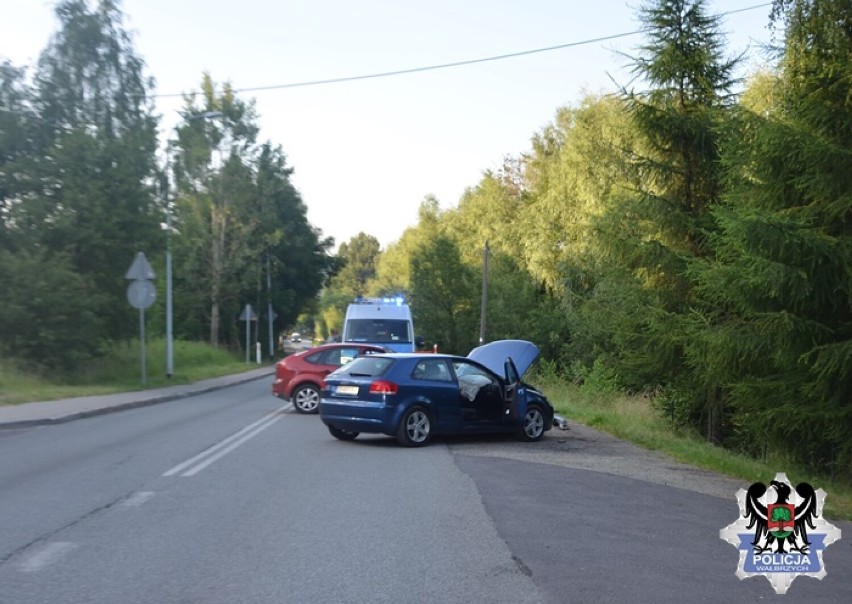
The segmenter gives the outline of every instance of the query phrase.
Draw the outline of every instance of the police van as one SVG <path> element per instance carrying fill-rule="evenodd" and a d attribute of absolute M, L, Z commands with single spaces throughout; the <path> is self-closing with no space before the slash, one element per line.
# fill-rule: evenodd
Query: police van
<path fill-rule="evenodd" d="M 368 343 L 382 346 L 395 352 L 415 352 L 415 340 L 412 316 L 408 305 L 402 297 L 392 298 L 357 298 L 348 306 L 344 321 L 341 341 L 346 342 Z"/>

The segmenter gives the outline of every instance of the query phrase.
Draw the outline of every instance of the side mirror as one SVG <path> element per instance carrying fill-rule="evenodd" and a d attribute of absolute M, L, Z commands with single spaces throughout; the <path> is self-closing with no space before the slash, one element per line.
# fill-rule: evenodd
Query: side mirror
<path fill-rule="evenodd" d="M 424 336 L 420 335 L 421 336 L 415 336 L 415 346 L 418 348 L 422 348 L 424 347 L 426 342 L 426 338 Z"/>

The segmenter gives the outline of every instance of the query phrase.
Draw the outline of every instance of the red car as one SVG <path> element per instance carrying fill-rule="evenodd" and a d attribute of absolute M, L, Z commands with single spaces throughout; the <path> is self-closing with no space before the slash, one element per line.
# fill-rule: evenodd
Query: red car
<path fill-rule="evenodd" d="M 276 373 L 272 388 L 273 396 L 292 401 L 295 408 L 299 413 L 317 413 L 321 390 L 323 386 L 325 376 L 339 367 L 357 357 L 373 353 L 388 352 L 384 347 L 374 345 L 351 343 L 329 343 L 289 355 L 276 364 Z"/>

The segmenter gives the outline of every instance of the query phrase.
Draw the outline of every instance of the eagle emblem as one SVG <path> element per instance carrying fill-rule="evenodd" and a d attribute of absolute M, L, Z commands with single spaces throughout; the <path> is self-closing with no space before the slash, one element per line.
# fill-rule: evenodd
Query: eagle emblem
<path fill-rule="evenodd" d="M 815 490 L 809 483 L 798 483 L 794 489 L 784 473 L 780 473 L 767 485 L 756 481 L 746 490 L 741 488 L 737 495 L 740 511 L 740 519 L 720 531 L 720 537 L 740 549 L 740 562 L 736 575 L 741 579 L 758 575 L 766 576 L 777 593 L 784 594 L 796 576 L 803 575 L 821 580 L 826 574 L 822 558 L 823 549 L 840 538 L 841 531 L 823 519 L 822 509 L 826 494 L 822 489 Z"/>

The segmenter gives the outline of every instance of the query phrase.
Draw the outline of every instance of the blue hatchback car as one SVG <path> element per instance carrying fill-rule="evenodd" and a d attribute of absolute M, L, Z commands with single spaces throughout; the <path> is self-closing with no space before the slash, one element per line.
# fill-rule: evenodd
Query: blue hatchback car
<path fill-rule="evenodd" d="M 408 446 L 424 446 L 437 434 L 456 434 L 511 433 L 526 441 L 538 441 L 553 424 L 554 409 L 542 393 L 522 381 L 521 377 L 538 356 L 538 348 L 530 342 L 521 340 L 500 340 L 476 348 L 467 356 L 425 353 L 398 353 L 376 354 L 356 359 L 325 377 L 318 413 L 333 436 L 341 440 L 353 440 L 361 433 L 381 433 L 396 437 L 401 444 Z"/>

